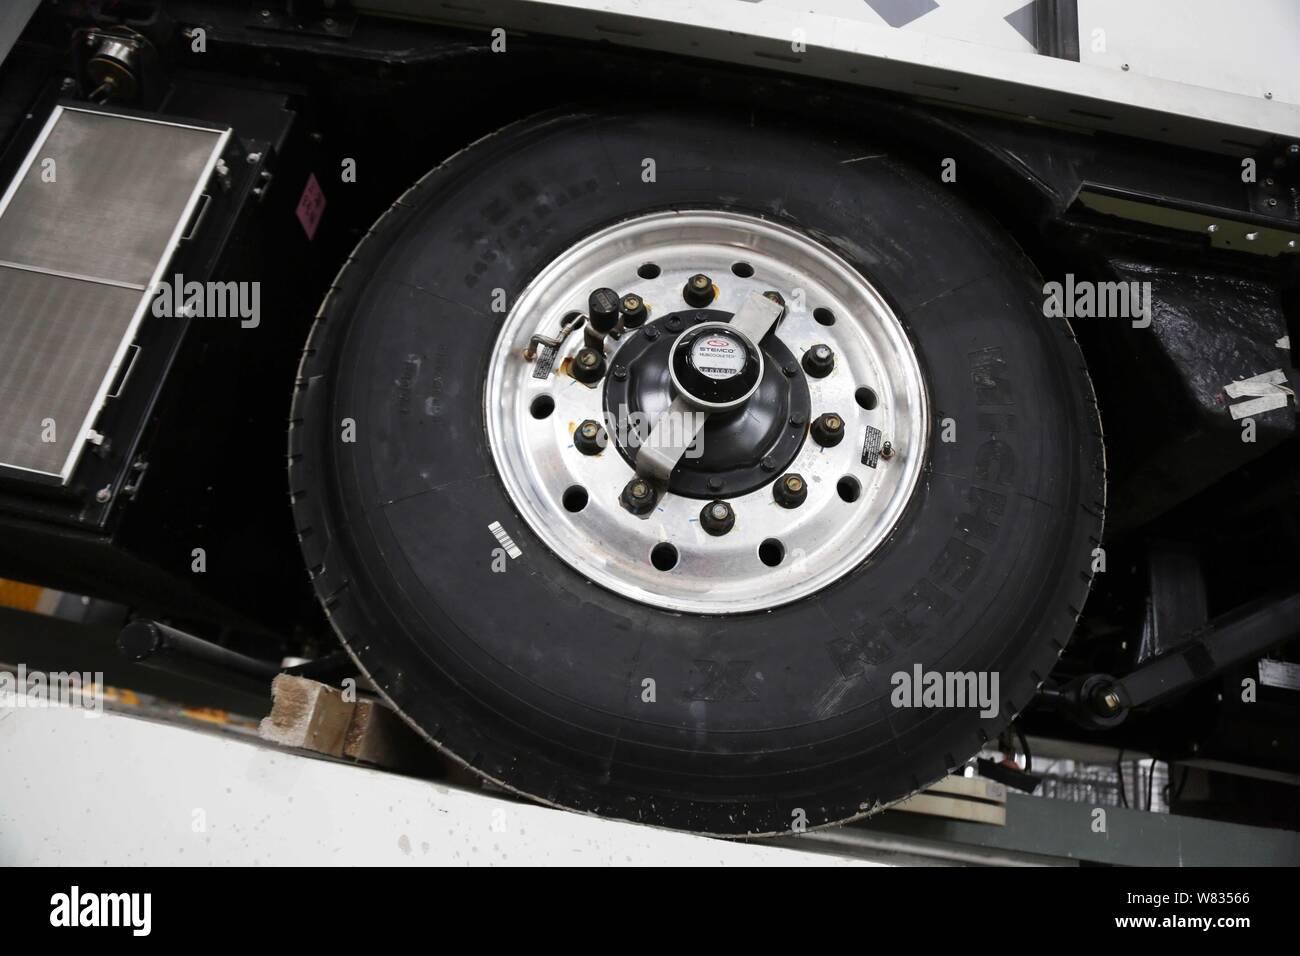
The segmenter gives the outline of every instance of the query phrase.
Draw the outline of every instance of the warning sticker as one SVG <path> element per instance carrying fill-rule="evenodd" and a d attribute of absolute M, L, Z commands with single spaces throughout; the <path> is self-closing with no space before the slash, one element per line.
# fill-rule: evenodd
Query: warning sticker
<path fill-rule="evenodd" d="M 861 460 L 864 465 L 873 469 L 877 467 L 882 445 L 882 433 L 878 428 L 868 425 L 866 429 Z"/>
<path fill-rule="evenodd" d="M 554 366 L 557 350 L 551 346 L 544 345 L 539 348 L 535 361 L 533 375 L 534 379 L 544 379 L 548 377 Z"/>
<path fill-rule="evenodd" d="M 322 188 L 314 175 L 310 173 L 296 209 L 296 215 L 309 240 L 313 240 L 325 208 L 326 201 Z"/>

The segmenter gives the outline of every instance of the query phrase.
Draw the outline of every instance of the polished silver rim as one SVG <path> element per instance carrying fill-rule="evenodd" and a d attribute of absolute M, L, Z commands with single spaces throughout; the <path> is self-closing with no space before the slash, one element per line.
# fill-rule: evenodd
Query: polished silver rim
<path fill-rule="evenodd" d="M 753 217 L 711 210 L 652 213 L 614 225 L 584 239 L 543 269 L 515 303 L 497 339 L 484 391 L 487 431 L 498 473 L 525 522 L 551 550 L 586 578 L 625 597 L 665 609 L 710 614 L 749 612 L 775 607 L 815 594 L 861 564 L 888 538 L 904 512 L 922 471 L 928 434 L 927 398 L 919 365 L 900 322 L 866 279 L 828 249 L 797 231 Z M 681 294 L 688 277 L 700 273 L 712 276 L 718 295 L 709 308 L 735 313 L 751 293 L 776 290 L 788 306 L 776 333 L 795 356 L 825 344 L 835 353 L 835 368 L 826 378 L 808 378 L 813 420 L 824 413 L 841 415 L 847 428 L 842 442 L 828 449 L 808 438 L 785 473 L 802 475 L 809 493 L 801 506 L 787 509 L 776 502 L 771 484 L 727 500 L 736 515 L 733 529 L 712 537 L 699 524 L 705 501 L 665 492 L 648 516 L 633 515 L 619 501 L 635 471 L 613 447 L 585 456 L 574 445 L 574 432 L 581 421 L 606 419 L 601 388 L 581 384 L 565 371 L 584 342 L 581 330 L 567 335 L 554 358 L 555 371 L 539 379 L 529 342 L 537 334 L 556 339 L 567 317 L 586 311 L 589 292 L 602 286 L 643 297 L 653 319 L 689 309 Z M 863 462 L 865 444 L 887 446 L 874 467 Z M 609 363 L 616 364 L 618 342 L 610 342 Z"/>

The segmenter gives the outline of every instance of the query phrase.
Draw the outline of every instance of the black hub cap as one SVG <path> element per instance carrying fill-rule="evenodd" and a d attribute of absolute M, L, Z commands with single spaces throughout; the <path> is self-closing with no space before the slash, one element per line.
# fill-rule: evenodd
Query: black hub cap
<path fill-rule="evenodd" d="M 639 333 L 625 337 L 610 362 L 619 372 L 605 381 L 605 415 L 616 426 L 626 420 L 626 426 L 609 429 L 620 454 L 635 468 L 637 446 L 649 433 L 651 426 L 679 393 L 669 363 L 676 363 L 675 374 L 689 397 L 705 402 L 726 402 L 754 391 L 739 407 L 711 414 L 695 444 L 674 468 L 668 485 L 671 493 L 702 499 L 725 498 L 747 493 L 772 481 L 795 458 L 806 436 L 811 404 L 807 383 L 796 359 L 774 334 L 761 341 L 762 362 L 752 344 L 735 332 L 712 325 L 695 329 L 704 323 L 727 323 L 732 313 L 701 309 L 678 312 L 647 324 Z"/>

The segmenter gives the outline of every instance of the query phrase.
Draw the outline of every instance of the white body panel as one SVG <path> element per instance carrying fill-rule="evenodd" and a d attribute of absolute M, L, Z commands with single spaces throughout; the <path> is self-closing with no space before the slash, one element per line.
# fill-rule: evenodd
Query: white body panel
<path fill-rule="evenodd" d="M 460 5 L 427 0 L 358 0 L 360 9 L 491 31 L 499 28 L 509 32 L 525 31 L 673 53 L 881 89 L 1075 127 L 1106 130 L 1237 154 L 1274 136 L 1300 141 L 1300 100 L 1290 52 L 1300 47 L 1300 7 L 1291 0 L 1190 0 L 1079 0 L 1081 63 L 1039 55 L 1007 16 L 1025 25 L 1025 0 L 489 0 Z M 1105 29 L 1105 52 L 1093 51 L 1093 30 Z"/>

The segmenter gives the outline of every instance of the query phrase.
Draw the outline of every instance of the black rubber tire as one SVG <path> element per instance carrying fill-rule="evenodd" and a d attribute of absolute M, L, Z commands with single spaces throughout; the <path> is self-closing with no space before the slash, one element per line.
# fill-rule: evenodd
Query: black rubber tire
<path fill-rule="evenodd" d="M 939 779 L 998 733 L 1032 697 L 1067 641 L 1090 586 L 1090 553 L 1100 540 L 1104 502 L 1104 459 L 1095 401 L 1081 354 L 1065 322 L 1043 318 L 1041 279 L 1007 236 L 938 181 L 880 153 L 880 147 L 774 122 L 752 125 L 711 115 L 566 113 L 513 124 L 452 157 L 403 195 L 362 241 L 328 294 L 304 354 L 291 415 L 290 489 L 303 550 L 317 590 L 341 638 L 386 697 L 433 743 L 498 784 L 561 807 L 714 834 L 761 834 L 825 825 L 869 813 Z M 765 613 L 720 617 L 674 614 L 641 605 L 589 583 L 545 547 L 515 512 L 495 473 L 483 423 L 483 379 L 502 315 L 491 309 L 494 288 L 514 299 L 540 268 L 582 237 L 621 219 L 664 208 L 722 208 L 766 217 L 809 233 L 854 264 L 889 299 L 911 336 L 927 378 L 934 436 L 926 471 L 901 527 L 868 562 L 812 598 Z M 889 676 L 916 663 L 932 671 L 998 671 L 1003 706 L 993 719 L 968 709 L 895 709 Z M 523 553 L 501 573 L 492 572 L 498 520 Z M 343 419 L 355 419 L 356 442 L 340 441 Z M 956 442 L 939 441 L 944 418 L 956 423 Z M 646 157 L 657 163 L 656 182 L 641 181 Z M 655 681 L 655 701 L 642 700 L 646 678 Z"/>

